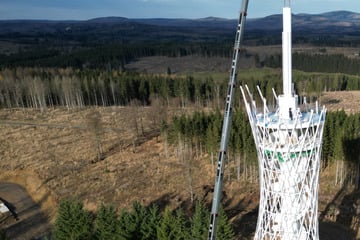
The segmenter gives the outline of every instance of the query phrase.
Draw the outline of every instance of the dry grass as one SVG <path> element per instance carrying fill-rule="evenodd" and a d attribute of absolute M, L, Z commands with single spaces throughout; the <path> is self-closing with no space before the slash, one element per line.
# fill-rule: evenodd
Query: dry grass
<path fill-rule="evenodd" d="M 360 111 L 360 91 L 343 91 L 339 92 L 325 92 L 321 97 L 321 103 L 324 104 L 329 111 L 334 111 L 343 110 L 347 113 L 349 114 L 354 113 L 359 113 Z"/>
<path fill-rule="evenodd" d="M 136 108 L 136 115 L 132 107 L 109 107 L 107 108 L 92 108 L 75 110 L 57 109 L 50 109 L 44 112 L 32 110 L 0 110 L 0 181 L 15 182 L 25 187 L 36 202 L 41 203 L 42 208 L 50 217 L 54 217 L 56 207 L 61 199 L 77 196 L 84 201 L 86 207 L 91 210 L 96 210 L 101 203 L 110 203 L 120 209 L 130 207 L 134 200 L 146 205 L 157 203 L 160 207 L 169 206 L 175 208 L 180 206 L 188 208 L 190 196 L 189 190 L 188 165 L 178 159 L 176 146 L 169 147 L 169 156 L 166 155 L 163 137 L 155 135 L 157 126 L 153 121 L 154 108 Z M 231 167 L 227 166 L 225 175 L 224 196 L 223 202 L 229 211 L 229 215 L 239 232 L 246 232 L 250 237 L 255 227 L 258 196 L 257 182 L 250 183 L 236 180 L 228 181 L 228 174 Z M 197 156 L 194 151 L 192 157 L 192 186 L 196 197 L 204 197 L 207 203 L 211 203 L 211 191 L 214 181 L 215 166 L 210 163 L 210 156 L 204 155 Z M 337 190 L 330 185 L 331 173 L 325 172 L 322 178 L 326 181 L 321 181 L 320 210 L 323 210 Z M 100 136 L 104 159 L 99 161 L 97 157 L 97 146 L 96 135 L 89 121 L 89 116 L 95 111 L 99 112 L 103 131 Z M 322 98 L 323 103 L 327 97 L 331 99 L 342 95 L 326 93 Z M 347 106 L 344 102 L 342 106 L 356 111 L 357 106 Z M 136 134 L 135 118 L 137 119 L 139 135 Z M 355 91 L 354 96 L 360 98 L 360 94 Z M 333 110 L 331 104 L 327 103 L 328 109 Z M 176 111 L 171 110 L 168 117 Z M 343 92 L 344 97 L 349 95 Z"/>
<path fill-rule="evenodd" d="M 224 73 L 229 71 L 229 67 L 231 62 L 231 58 L 219 57 L 204 57 L 196 56 L 174 57 L 155 56 L 153 57 L 145 57 L 138 59 L 134 62 L 127 64 L 125 67 L 130 70 L 134 70 L 138 72 L 152 73 L 159 74 L 167 74 L 169 69 L 172 74 L 179 74 L 183 75 L 188 74 L 205 72 L 208 73 L 220 72 Z M 240 64 L 241 68 L 248 68 L 254 64 L 254 59 L 252 58 L 241 59 Z"/>
<path fill-rule="evenodd" d="M 0 115 L 0 139 L 2 143 L 0 147 L 0 167 L 1 175 L 0 180 L 10 180 L 26 186 L 35 198 L 41 198 L 36 190 L 41 184 L 44 189 L 50 191 L 55 203 L 64 198 L 78 196 L 84 201 L 89 209 L 94 209 L 102 202 L 111 203 L 120 208 L 129 207 L 133 201 L 139 201 L 144 204 L 149 204 L 157 201 L 177 205 L 181 204 L 182 200 L 189 198 L 186 166 L 177 159 L 175 149 L 169 147 L 169 158 L 165 157 L 164 145 L 160 137 L 154 137 L 150 134 L 148 138 L 141 136 L 136 136 L 134 122 L 131 108 L 97 108 L 101 115 L 101 120 L 104 132 L 100 135 L 104 158 L 101 162 L 97 158 L 97 146 L 96 137 L 92 129 L 88 129 L 87 116 L 93 109 L 76 110 L 70 111 L 63 109 L 49 110 L 43 113 L 33 110 L 1 110 Z M 213 168 L 209 161 L 196 158 L 193 167 L 193 187 L 198 194 L 202 194 L 202 187 L 213 183 Z M 137 116 L 138 122 L 142 119 L 145 136 L 153 132 L 153 125 L 150 120 L 146 118 L 152 110 L 148 108 L 140 108 Z M 26 181 L 32 177 L 34 181 Z"/>
<path fill-rule="evenodd" d="M 162 209 L 166 206 L 173 208 L 182 207 L 186 210 L 191 210 L 189 186 L 188 163 L 177 158 L 177 146 L 170 146 L 168 150 L 168 158 L 164 148 L 165 144 L 162 137 L 150 135 L 155 127 L 151 120 L 153 109 L 149 108 L 138 108 L 137 119 L 143 121 L 145 137 L 136 137 L 132 108 L 126 108 L 96 108 L 100 113 L 104 131 L 101 138 L 105 158 L 101 161 L 97 160 L 96 140 L 92 129 L 87 129 L 87 117 L 94 109 L 71 110 L 61 109 L 50 109 L 42 113 L 34 110 L 0 110 L 0 117 L 0 181 L 14 182 L 24 186 L 36 202 L 40 204 L 49 217 L 54 219 L 56 212 L 57 205 L 61 199 L 77 196 L 83 201 L 87 209 L 94 210 L 102 203 L 111 203 L 119 209 L 131 207 L 133 201 L 138 201 L 145 205 L 156 204 Z M 224 202 L 227 209 L 231 209 L 230 217 L 234 221 L 240 221 L 242 217 L 256 209 L 258 196 L 256 189 L 256 181 L 250 184 L 233 180 L 228 182 L 228 172 L 230 168 L 227 168 L 224 189 Z M 204 198 L 207 204 L 211 204 L 212 196 L 211 190 L 214 184 L 215 166 L 211 164 L 210 155 L 197 155 L 194 150 L 192 154 L 187 156 L 191 158 L 192 186 L 195 198 Z M 248 232 L 254 230 L 255 222 L 248 220 Z M 176 111 L 172 110 L 170 115 Z"/>

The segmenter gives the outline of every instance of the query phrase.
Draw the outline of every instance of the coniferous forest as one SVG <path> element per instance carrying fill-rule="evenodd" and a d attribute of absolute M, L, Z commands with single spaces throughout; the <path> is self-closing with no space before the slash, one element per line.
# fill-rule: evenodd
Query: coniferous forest
<path fill-rule="evenodd" d="M 55 223 L 53 237 L 59 240 L 76 240 L 80 239 L 89 240 L 106 240 L 110 239 L 117 240 L 156 240 L 168 240 L 177 239 L 181 240 L 196 239 L 207 239 L 209 211 L 204 206 L 202 201 L 198 201 L 195 205 L 191 216 L 187 217 L 181 209 L 172 211 L 167 207 L 161 215 L 156 205 L 148 207 L 143 206 L 135 201 L 131 210 L 124 210 L 118 215 L 114 207 L 110 205 L 102 205 L 95 214 L 85 210 L 81 201 L 74 200 L 66 200 L 60 203 L 59 207 L 58 216 Z M 217 238 L 223 240 L 234 239 L 234 232 L 222 208 L 219 216 L 219 223 L 217 229 Z"/>

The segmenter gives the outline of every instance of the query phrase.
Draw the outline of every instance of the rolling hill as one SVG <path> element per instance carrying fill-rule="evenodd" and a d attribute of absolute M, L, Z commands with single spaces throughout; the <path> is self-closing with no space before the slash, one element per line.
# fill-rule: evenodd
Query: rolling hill
<path fill-rule="evenodd" d="M 0 20 L 0 35 L 14 33 L 33 33 L 35 32 L 50 33 L 62 32 L 71 30 L 75 31 L 97 30 L 102 29 L 106 31 L 122 28 L 132 29 L 137 28 L 148 28 L 161 31 L 164 30 L 182 31 L 185 29 L 192 29 L 196 28 L 207 29 L 227 29 L 231 31 L 236 27 L 237 19 L 227 19 L 214 17 L 210 17 L 198 19 L 190 19 L 146 18 L 132 19 L 121 17 L 105 17 L 101 18 L 97 18 L 84 21 L 70 21 L 26 20 Z M 360 13 L 345 11 L 336 11 L 319 14 L 295 14 L 293 18 L 294 32 L 297 29 L 310 31 L 316 31 L 321 30 L 324 32 L 332 32 L 334 28 L 344 31 L 360 32 Z M 282 14 L 277 14 L 261 18 L 252 18 L 249 14 L 246 27 L 247 31 L 258 30 L 280 30 L 282 27 Z"/>

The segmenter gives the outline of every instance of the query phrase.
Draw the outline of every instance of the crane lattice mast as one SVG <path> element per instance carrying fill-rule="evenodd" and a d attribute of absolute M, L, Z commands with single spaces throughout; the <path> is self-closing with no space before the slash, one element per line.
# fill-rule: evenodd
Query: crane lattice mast
<path fill-rule="evenodd" d="M 224 116 L 221 138 L 220 147 L 218 158 L 215 182 L 213 199 L 210 220 L 208 236 L 208 240 L 215 240 L 216 236 L 216 232 L 217 220 L 221 198 L 223 179 L 224 169 L 224 165 L 226 160 L 229 135 L 230 131 L 231 119 L 232 104 L 236 85 L 237 71 L 238 61 L 240 53 L 240 48 L 243 36 L 244 28 L 246 20 L 248 4 L 248 0 L 242 0 L 242 6 L 238 22 L 231 65 L 230 77 L 228 85 L 228 90 L 226 100 Z"/>

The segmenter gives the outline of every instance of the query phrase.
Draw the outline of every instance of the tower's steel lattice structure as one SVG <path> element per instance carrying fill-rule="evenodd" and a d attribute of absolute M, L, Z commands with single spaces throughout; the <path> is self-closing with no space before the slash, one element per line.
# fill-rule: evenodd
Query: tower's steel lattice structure
<path fill-rule="evenodd" d="M 290 1 L 286 0 L 283 10 L 283 94 L 278 96 L 273 92 L 276 103 L 275 110 L 271 110 L 262 94 L 261 90 L 257 87 L 262 103 L 258 109 L 252 94 L 247 86 L 241 89 L 254 138 L 258 155 L 260 182 L 260 198 L 258 218 L 254 240 L 319 240 L 318 221 L 318 190 L 320 159 L 322 144 L 322 140 L 326 111 L 325 107 L 319 109 L 317 101 L 311 106 L 303 99 L 303 104 L 299 105 L 299 98 L 294 91 L 292 80 L 291 45 L 291 14 Z"/>

